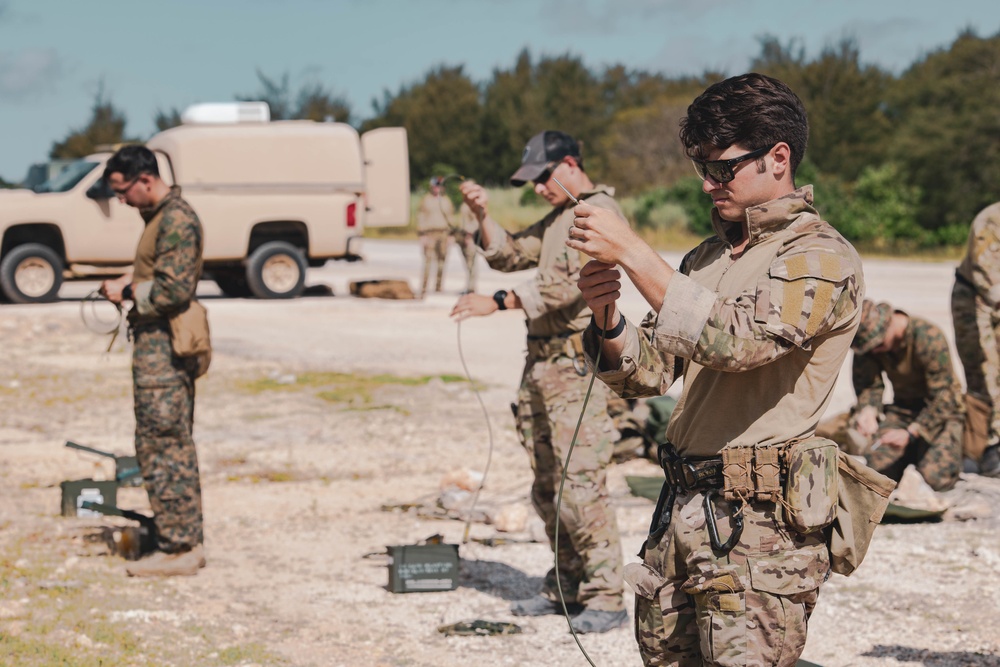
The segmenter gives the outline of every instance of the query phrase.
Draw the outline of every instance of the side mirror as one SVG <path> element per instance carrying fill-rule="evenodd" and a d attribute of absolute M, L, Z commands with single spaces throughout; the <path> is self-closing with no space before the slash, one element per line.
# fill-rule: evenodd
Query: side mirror
<path fill-rule="evenodd" d="M 110 186 L 102 177 L 92 184 L 85 193 L 87 197 L 95 200 L 110 199 L 116 197 Z"/>

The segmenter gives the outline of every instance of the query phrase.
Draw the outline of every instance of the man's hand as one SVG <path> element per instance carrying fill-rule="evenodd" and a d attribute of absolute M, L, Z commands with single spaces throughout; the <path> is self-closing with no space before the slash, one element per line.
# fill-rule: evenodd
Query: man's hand
<path fill-rule="evenodd" d="M 880 444 L 897 449 L 903 449 L 911 442 L 911 435 L 909 431 L 905 429 L 892 429 L 883 433 L 879 439 Z"/>
<path fill-rule="evenodd" d="M 636 247 L 643 242 L 633 231 L 627 222 L 613 211 L 582 202 L 572 209 L 575 215 L 574 224 L 570 229 L 566 245 L 572 249 L 580 251 L 597 260 L 612 265 L 621 264 Z"/>
<path fill-rule="evenodd" d="M 621 316 L 617 312 L 616 302 L 621 296 L 621 273 L 614 265 L 591 259 L 581 270 L 578 286 L 583 296 L 593 313 L 595 324 L 602 329 L 608 329 L 616 326 Z M 607 322 L 605 318 L 605 310 L 607 306 Z"/>
<path fill-rule="evenodd" d="M 461 297 L 453 308 L 450 314 L 456 321 L 460 322 L 471 317 L 488 315 L 499 310 L 498 304 L 490 296 L 475 294 L 466 294 Z"/>
<path fill-rule="evenodd" d="M 871 437 L 878 431 L 878 413 L 877 409 L 871 406 L 864 406 L 855 417 L 855 428 L 860 434 L 866 437 Z"/>
<path fill-rule="evenodd" d="M 113 303 L 117 304 L 121 304 L 123 300 L 122 290 L 131 283 L 131 274 L 127 274 L 115 279 L 110 279 L 103 281 L 99 289 L 99 293 Z"/>
<path fill-rule="evenodd" d="M 480 185 L 471 180 L 467 180 L 460 185 L 459 189 L 465 202 L 476 217 L 480 223 L 487 217 L 488 213 L 487 207 L 488 201 L 488 195 L 485 189 Z"/>

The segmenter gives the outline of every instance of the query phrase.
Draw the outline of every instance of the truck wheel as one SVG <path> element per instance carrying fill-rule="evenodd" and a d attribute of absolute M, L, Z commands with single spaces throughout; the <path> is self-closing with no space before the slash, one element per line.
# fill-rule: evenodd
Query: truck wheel
<path fill-rule="evenodd" d="M 15 247 L 5 255 L 0 263 L 0 287 L 12 303 L 36 303 L 54 301 L 63 281 L 63 261 L 49 246 L 35 243 L 30 243 Z"/>
<path fill-rule="evenodd" d="M 247 281 L 245 270 L 227 270 L 225 271 L 212 271 L 212 277 L 225 296 L 233 298 L 243 298 L 253 296 Z"/>
<path fill-rule="evenodd" d="M 254 251 L 247 260 L 247 282 L 252 293 L 259 298 L 272 299 L 297 297 L 303 292 L 307 265 L 302 252 L 294 246 L 285 242 L 275 241 L 263 244 Z"/>

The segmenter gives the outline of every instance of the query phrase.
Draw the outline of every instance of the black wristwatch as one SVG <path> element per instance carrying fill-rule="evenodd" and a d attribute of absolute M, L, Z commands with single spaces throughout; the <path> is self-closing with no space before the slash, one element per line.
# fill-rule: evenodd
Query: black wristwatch
<path fill-rule="evenodd" d="M 492 298 L 496 303 L 499 310 L 506 310 L 507 308 L 505 301 L 508 294 L 509 293 L 505 290 L 502 289 L 495 292 Z"/>
<path fill-rule="evenodd" d="M 131 284 L 126 284 L 122 290 L 122 300 L 133 300 L 133 290 Z"/>

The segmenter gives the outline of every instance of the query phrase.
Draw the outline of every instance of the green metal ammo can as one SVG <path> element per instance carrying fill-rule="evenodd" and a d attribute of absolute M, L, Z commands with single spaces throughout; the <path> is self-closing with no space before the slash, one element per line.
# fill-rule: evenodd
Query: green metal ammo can
<path fill-rule="evenodd" d="M 456 589 L 458 585 L 459 563 L 458 544 L 436 544 L 388 546 L 389 564 L 389 590 L 394 593 L 448 591 Z"/>
<path fill-rule="evenodd" d="M 97 517 L 102 516 L 100 512 L 83 508 L 81 504 L 86 501 L 117 507 L 117 494 L 118 484 L 115 480 L 103 481 L 96 481 L 92 479 L 83 479 L 60 482 L 62 494 L 61 512 L 63 516 Z"/>

